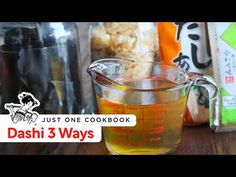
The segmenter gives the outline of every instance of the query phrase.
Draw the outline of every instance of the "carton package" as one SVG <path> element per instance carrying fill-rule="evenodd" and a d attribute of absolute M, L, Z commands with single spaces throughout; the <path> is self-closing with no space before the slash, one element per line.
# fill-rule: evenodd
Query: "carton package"
<path fill-rule="evenodd" d="M 209 34 L 211 51 L 213 63 L 214 73 L 214 77 L 216 81 L 221 94 L 220 105 L 220 118 L 218 119 L 211 120 L 211 126 L 217 131 L 227 131 L 236 130 L 236 23 L 228 22 L 222 23 L 208 23 L 208 30 Z"/>

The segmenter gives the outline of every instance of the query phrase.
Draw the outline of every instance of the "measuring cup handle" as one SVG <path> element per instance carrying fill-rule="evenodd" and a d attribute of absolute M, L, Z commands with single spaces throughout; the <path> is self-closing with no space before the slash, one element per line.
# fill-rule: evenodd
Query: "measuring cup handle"
<path fill-rule="evenodd" d="M 203 87 L 208 90 L 209 96 L 209 115 L 210 121 L 209 119 L 210 125 L 210 126 L 215 132 L 219 132 L 221 130 L 220 121 L 220 93 L 218 88 L 217 85 L 212 77 L 208 75 L 198 74 L 200 73 L 189 72 L 188 74 L 190 81 L 191 84 L 190 87 L 194 86 L 198 86 Z"/>

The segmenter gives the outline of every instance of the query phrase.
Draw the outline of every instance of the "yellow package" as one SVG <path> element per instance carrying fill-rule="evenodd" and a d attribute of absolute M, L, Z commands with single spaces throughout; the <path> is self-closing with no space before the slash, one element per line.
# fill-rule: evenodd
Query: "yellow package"
<path fill-rule="evenodd" d="M 198 22 L 158 22 L 157 25 L 159 39 L 160 55 L 160 61 L 164 62 L 164 63 L 178 66 L 184 70 L 188 72 L 195 72 L 212 75 L 212 61 L 210 55 L 210 51 L 206 23 Z M 189 94 L 188 107 L 184 121 L 185 125 L 189 125 L 200 124 L 209 122 L 208 108 L 209 108 L 208 94 L 206 90 L 200 87 L 194 86 L 191 90 Z"/>

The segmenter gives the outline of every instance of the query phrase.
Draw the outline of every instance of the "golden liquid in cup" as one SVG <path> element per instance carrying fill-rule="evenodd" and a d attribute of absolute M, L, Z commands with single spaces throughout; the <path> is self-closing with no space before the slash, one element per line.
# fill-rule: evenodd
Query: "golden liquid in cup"
<path fill-rule="evenodd" d="M 98 101 L 98 106 L 100 114 L 132 114 L 136 115 L 137 119 L 136 126 L 132 127 L 104 127 L 103 130 L 106 145 L 109 150 L 112 154 L 143 154 L 141 155 L 150 154 L 164 154 L 173 151 L 177 147 L 180 142 L 182 133 L 183 119 L 185 113 L 187 97 L 186 96 L 179 99 L 169 102 L 164 102 L 165 98 L 162 98 L 163 100 L 161 104 L 145 105 L 130 105 L 114 103 L 104 99 L 100 97 L 97 97 Z M 172 82 L 164 80 L 155 80 L 155 88 L 162 88 L 171 86 L 175 86 L 176 84 Z M 132 82 L 125 85 L 130 85 L 134 86 L 146 81 L 135 81 L 136 83 Z M 126 99 L 130 97 L 127 94 Z"/>

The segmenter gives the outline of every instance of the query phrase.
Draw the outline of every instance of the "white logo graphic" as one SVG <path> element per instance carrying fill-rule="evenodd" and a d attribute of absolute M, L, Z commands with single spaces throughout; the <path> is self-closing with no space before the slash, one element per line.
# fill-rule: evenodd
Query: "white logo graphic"
<path fill-rule="evenodd" d="M 22 93 L 18 95 L 18 97 L 20 104 L 10 103 L 5 104 L 5 109 L 7 109 L 11 118 L 12 122 L 17 123 L 22 121 L 29 123 L 27 124 L 35 123 L 39 115 L 37 112 L 33 111 L 32 110 L 40 105 L 40 103 L 31 93 L 23 92 Z"/>

